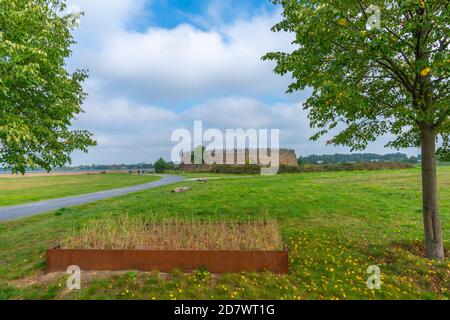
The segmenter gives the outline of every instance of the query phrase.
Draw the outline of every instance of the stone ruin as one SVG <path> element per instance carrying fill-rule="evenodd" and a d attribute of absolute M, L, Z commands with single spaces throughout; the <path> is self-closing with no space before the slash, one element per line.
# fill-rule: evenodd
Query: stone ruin
<path fill-rule="evenodd" d="M 279 162 L 280 166 L 286 166 L 295 167 L 299 166 L 298 161 L 295 150 L 287 149 L 279 149 Z M 245 164 L 262 165 L 260 159 L 260 150 L 264 154 L 270 156 L 272 151 L 271 149 L 266 150 L 252 149 L 245 149 Z M 187 171 L 192 170 L 196 170 L 200 169 L 205 170 L 212 168 L 213 165 L 203 164 L 193 164 L 193 160 L 189 165 L 189 160 L 185 161 L 187 159 L 193 159 L 193 154 L 193 152 L 183 154 L 182 161 L 180 165 L 181 169 Z M 227 163 L 226 154 L 227 150 L 223 150 L 223 165 L 236 166 L 243 165 L 242 163 L 238 164 L 238 150 L 234 149 L 234 159 L 233 163 Z M 257 155 L 257 159 L 256 163 L 250 160 L 250 156 L 251 152 Z M 214 154 L 214 150 L 212 153 Z"/>

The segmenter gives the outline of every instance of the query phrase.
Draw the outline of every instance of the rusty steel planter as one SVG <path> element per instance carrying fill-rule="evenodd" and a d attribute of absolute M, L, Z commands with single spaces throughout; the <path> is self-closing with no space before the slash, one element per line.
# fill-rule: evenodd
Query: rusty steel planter
<path fill-rule="evenodd" d="M 127 270 L 150 271 L 157 270 L 163 272 L 169 272 L 177 269 L 185 271 L 190 271 L 203 268 L 214 274 L 242 272 L 243 271 L 254 272 L 269 271 L 280 274 L 286 274 L 288 270 L 288 251 L 177 251 L 127 250 L 72 250 L 55 248 L 46 251 L 46 273 L 66 271 L 69 266 L 76 265 L 83 271 L 122 271 Z"/>

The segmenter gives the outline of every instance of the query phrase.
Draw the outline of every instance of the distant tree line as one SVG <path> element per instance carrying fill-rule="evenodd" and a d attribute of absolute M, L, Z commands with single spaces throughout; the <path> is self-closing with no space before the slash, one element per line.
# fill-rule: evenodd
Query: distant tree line
<path fill-rule="evenodd" d="M 103 164 L 81 165 L 77 166 L 64 166 L 51 169 L 54 171 L 87 171 L 110 170 L 137 170 L 154 169 L 154 165 L 150 163 L 142 163 L 138 164 L 113 164 L 109 165 Z M 42 168 L 26 168 L 25 172 L 26 171 L 47 171 Z M 0 170 L 7 171 L 11 170 L 8 168 L 1 168 L 0 166 Z"/>
<path fill-rule="evenodd" d="M 161 173 L 167 170 L 171 170 L 176 169 L 176 165 L 172 162 L 165 161 L 162 157 L 154 163 L 124 164 L 94 164 L 90 165 L 68 166 L 68 165 L 51 169 L 54 171 L 96 171 L 103 170 L 101 171 L 120 170 L 154 170 L 158 173 Z M 25 172 L 26 171 L 47 171 L 42 168 L 26 168 Z M 0 167 L 0 171 L 10 171 L 10 168 L 4 168 Z"/>
<path fill-rule="evenodd" d="M 64 166 L 57 169 L 66 170 L 78 170 L 82 171 L 97 170 L 131 170 L 136 169 L 134 170 L 145 169 L 153 169 L 154 165 L 150 163 L 141 163 L 139 164 L 109 164 L 111 165 L 101 164 L 84 165 L 76 166 Z"/>
<path fill-rule="evenodd" d="M 298 160 L 300 165 L 303 164 L 325 164 L 348 163 L 373 162 L 401 162 L 416 163 L 420 161 L 420 157 L 409 157 L 405 154 L 401 153 L 394 153 L 383 155 L 376 154 L 372 153 L 359 153 L 355 154 L 345 154 L 323 155 L 319 155 L 301 156 Z"/>
<path fill-rule="evenodd" d="M 401 153 L 394 153 L 382 155 L 371 153 L 360 153 L 356 154 L 313 155 L 305 156 L 300 156 L 298 159 L 299 164 L 330 164 L 376 162 L 392 162 L 417 163 L 421 161 L 421 156 L 413 157 L 415 156 L 409 157 L 405 154 Z M 127 164 L 112 164 L 108 165 L 104 164 L 98 164 L 74 166 L 64 166 L 57 168 L 53 168 L 53 170 L 70 170 L 87 171 L 110 170 L 143 170 L 154 169 L 157 173 L 161 173 L 167 170 L 172 170 L 177 169 L 177 166 L 172 162 L 165 161 L 162 157 L 153 164 L 151 163 Z M 26 171 L 45 171 L 45 169 L 39 168 L 27 168 Z M 10 169 L 0 167 L 0 171 L 10 171 Z M 441 163 L 449 160 L 446 159 L 442 159 L 438 157 Z"/>

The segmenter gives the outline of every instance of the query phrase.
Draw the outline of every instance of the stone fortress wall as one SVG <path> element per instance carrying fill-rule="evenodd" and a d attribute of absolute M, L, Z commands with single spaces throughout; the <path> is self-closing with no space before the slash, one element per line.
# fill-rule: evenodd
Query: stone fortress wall
<path fill-rule="evenodd" d="M 298 162 L 296 154 L 294 150 L 288 149 L 279 149 L 279 162 L 280 166 L 298 166 Z M 245 149 L 245 164 L 261 165 L 260 150 L 262 154 L 270 156 L 272 151 L 271 149 L 266 150 L 252 149 Z M 185 170 L 196 169 L 206 169 L 212 167 L 212 165 L 202 164 L 189 164 L 189 159 L 193 157 L 191 152 L 183 155 L 183 160 L 181 166 L 181 168 Z M 223 162 L 220 164 L 228 165 L 232 166 L 243 165 L 242 163 L 238 163 L 238 150 L 234 150 L 234 159 L 233 163 L 227 163 L 226 150 L 223 150 Z M 250 153 L 257 155 L 257 159 L 256 163 L 249 158 L 251 158 Z"/>

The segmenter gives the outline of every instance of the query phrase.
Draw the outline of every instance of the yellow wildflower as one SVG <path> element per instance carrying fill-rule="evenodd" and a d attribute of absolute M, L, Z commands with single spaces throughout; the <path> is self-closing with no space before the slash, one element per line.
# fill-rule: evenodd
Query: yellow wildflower
<path fill-rule="evenodd" d="M 347 19 L 343 18 L 339 19 L 338 20 L 338 24 L 343 27 L 347 27 L 349 23 Z"/>
<path fill-rule="evenodd" d="M 426 76 L 431 72 L 431 68 L 430 67 L 426 67 L 428 68 L 423 69 L 420 74 L 422 74 L 420 75 L 424 77 Z"/>

